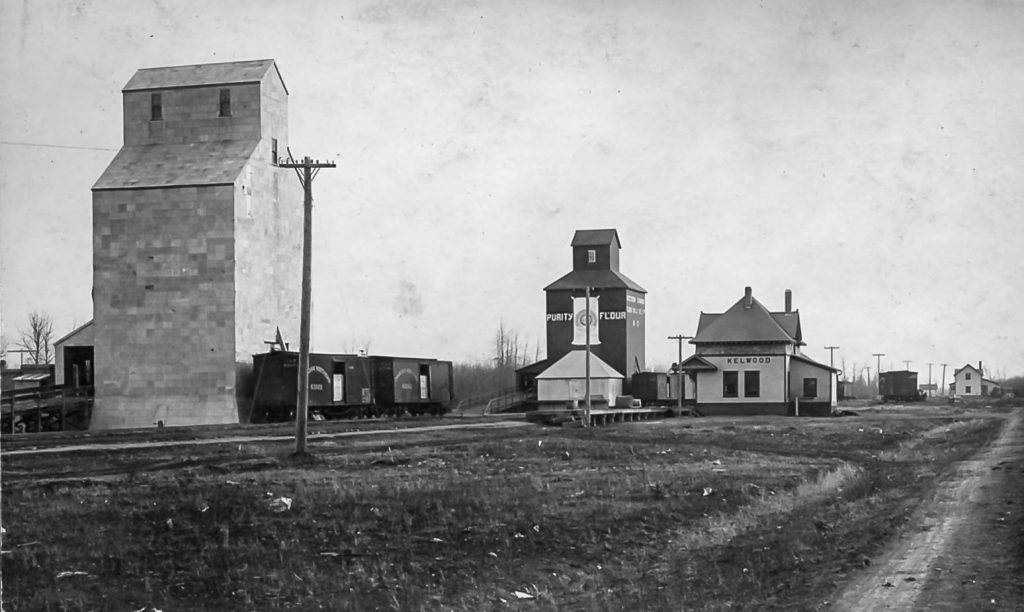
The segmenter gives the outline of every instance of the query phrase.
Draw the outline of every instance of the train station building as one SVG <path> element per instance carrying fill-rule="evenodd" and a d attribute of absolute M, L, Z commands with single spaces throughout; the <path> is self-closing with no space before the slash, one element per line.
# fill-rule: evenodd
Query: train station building
<path fill-rule="evenodd" d="M 277 167 L 277 157 L 288 148 L 288 92 L 273 59 L 138 70 L 123 88 L 124 144 L 93 187 L 93 267 L 95 408 L 91 425 L 93 429 L 232 423 L 247 418 L 247 391 L 252 355 L 265 350 L 264 340 L 274 338 L 276 326 L 289 338 L 298 335 L 303 210 L 301 187 L 291 170 Z"/>
<path fill-rule="evenodd" d="M 785 309 L 778 312 L 771 312 L 755 298 L 750 287 L 746 287 L 743 297 L 723 313 L 701 313 L 694 338 L 689 342 L 695 346 L 695 353 L 683 361 L 682 370 L 691 380 L 695 397 L 694 406 L 698 413 L 705 415 L 797 414 L 803 416 L 825 416 L 831 414 L 837 405 L 837 370 L 802 355 L 803 338 L 799 311 L 792 308 L 792 292 L 785 291 Z"/>

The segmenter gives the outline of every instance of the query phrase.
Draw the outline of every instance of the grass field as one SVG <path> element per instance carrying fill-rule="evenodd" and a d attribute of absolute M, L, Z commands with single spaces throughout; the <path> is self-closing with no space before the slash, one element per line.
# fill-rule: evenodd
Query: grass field
<path fill-rule="evenodd" d="M 506 609 L 557 610 L 815 609 L 898 534 L 917 505 L 956 462 L 974 454 L 996 435 L 1004 408 L 928 405 L 858 409 L 859 416 L 813 419 L 774 417 L 677 419 L 584 429 L 529 426 L 498 430 L 467 429 L 314 440 L 309 461 L 294 460 L 287 443 L 247 443 L 10 456 L 3 458 L 3 601 L 5 610 L 473 610 Z"/>

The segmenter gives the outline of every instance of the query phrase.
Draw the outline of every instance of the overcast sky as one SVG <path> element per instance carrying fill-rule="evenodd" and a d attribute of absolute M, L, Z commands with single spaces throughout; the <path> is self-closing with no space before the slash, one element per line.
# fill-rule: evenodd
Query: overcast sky
<path fill-rule="evenodd" d="M 544 337 L 544 286 L 571 270 L 570 240 L 576 229 L 617 228 L 623 244 L 621 271 L 647 289 L 647 364 L 664 366 L 675 360 L 676 346 L 667 335 L 694 333 L 700 311 L 721 313 L 742 297 L 746 284 L 770 310 L 782 310 L 784 289 L 793 289 L 809 356 L 828 362 L 827 344 L 838 346 L 835 365 L 875 365 L 874 352 L 883 352 L 882 368 L 909 366 L 926 374 L 928 361 L 957 367 L 984 360 L 988 376 L 1024 374 L 1024 171 L 1024 2 L 1008 1 L 583 1 L 119 1 L 6 1 L 0 4 L 0 234 L 3 334 L 12 344 L 34 308 L 53 314 L 58 337 L 91 318 L 91 187 L 122 144 L 121 89 L 138 68 L 273 57 L 290 92 L 290 142 L 293 153 L 338 161 L 315 180 L 313 349 L 338 352 L 366 346 L 374 353 L 475 360 L 490 357 L 493 334 L 501 321 L 533 346 Z"/>

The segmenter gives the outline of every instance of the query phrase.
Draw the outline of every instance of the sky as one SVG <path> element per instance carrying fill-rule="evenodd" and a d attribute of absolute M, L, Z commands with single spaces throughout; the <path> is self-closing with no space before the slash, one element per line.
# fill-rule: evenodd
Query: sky
<path fill-rule="evenodd" d="M 571 270 L 570 240 L 577 229 L 616 228 L 622 242 L 621 271 L 647 290 L 647 364 L 662 368 L 675 361 L 677 344 L 667 336 L 694 333 L 700 312 L 723 312 L 742 297 L 746 285 L 769 310 L 782 310 L 787 288 L 801 314 L 806 355 L 827 363 L 835 345 L 834 362 L 852 376 L 882 353 L 881 368 L 926 371 L 928 362 L 954 368 L 983 360 L 987 377 L 1024 375 L 1024 113 L 1024 2 L 1004 0 L 765 1 L 315 1 L 10 0 L 0 5 L 0 327 L 11 346 L 34 309 L 52 314 L 58 338 L 91 318 L 91 187 L 122 144 L 121 90 L 138 68 L 274 58 L 289 90 L 289 140 L 293 153 L 337 162 L 314 181 L 312 350 L 438 357 L 458 361 L 487 360 L 499 325 L 518 332 L 530 355 L 544 356 L 544 287 Z"/>

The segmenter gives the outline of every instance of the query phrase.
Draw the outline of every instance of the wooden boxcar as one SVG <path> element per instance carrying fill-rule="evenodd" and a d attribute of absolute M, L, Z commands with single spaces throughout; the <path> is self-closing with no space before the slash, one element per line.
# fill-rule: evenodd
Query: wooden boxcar
<path fill-rule="evenodd" d="M 434 359 L 338 354 L 311 353 L 309 367 L 309 407 L 312 414 L 330 418 L 350 418 L 428 414 L 442 414 L 448 410 L 453 398 L 452 362 Z M 297 403 L 298 353 L 289 351 L 274 351 L 253 356 L 254 387 L 251 422 L 293 421 Z"/>
<path fill-rule="evenodd" d="M 632 396 L 640 400 L 644 406 L 671 406 L 678 403 L 678 375 L 659 372 L 639 372 L 632 375 L 631 383 Z"/>
<path fill-rule="evenodd" d="M 883 401 L 918 401 L 924 398 L 918 388 L 918 373 L 913 371 L 905 370 L 903 371 L 896 371 L 882 372 L 878 378 L 879 394 Z"/>

